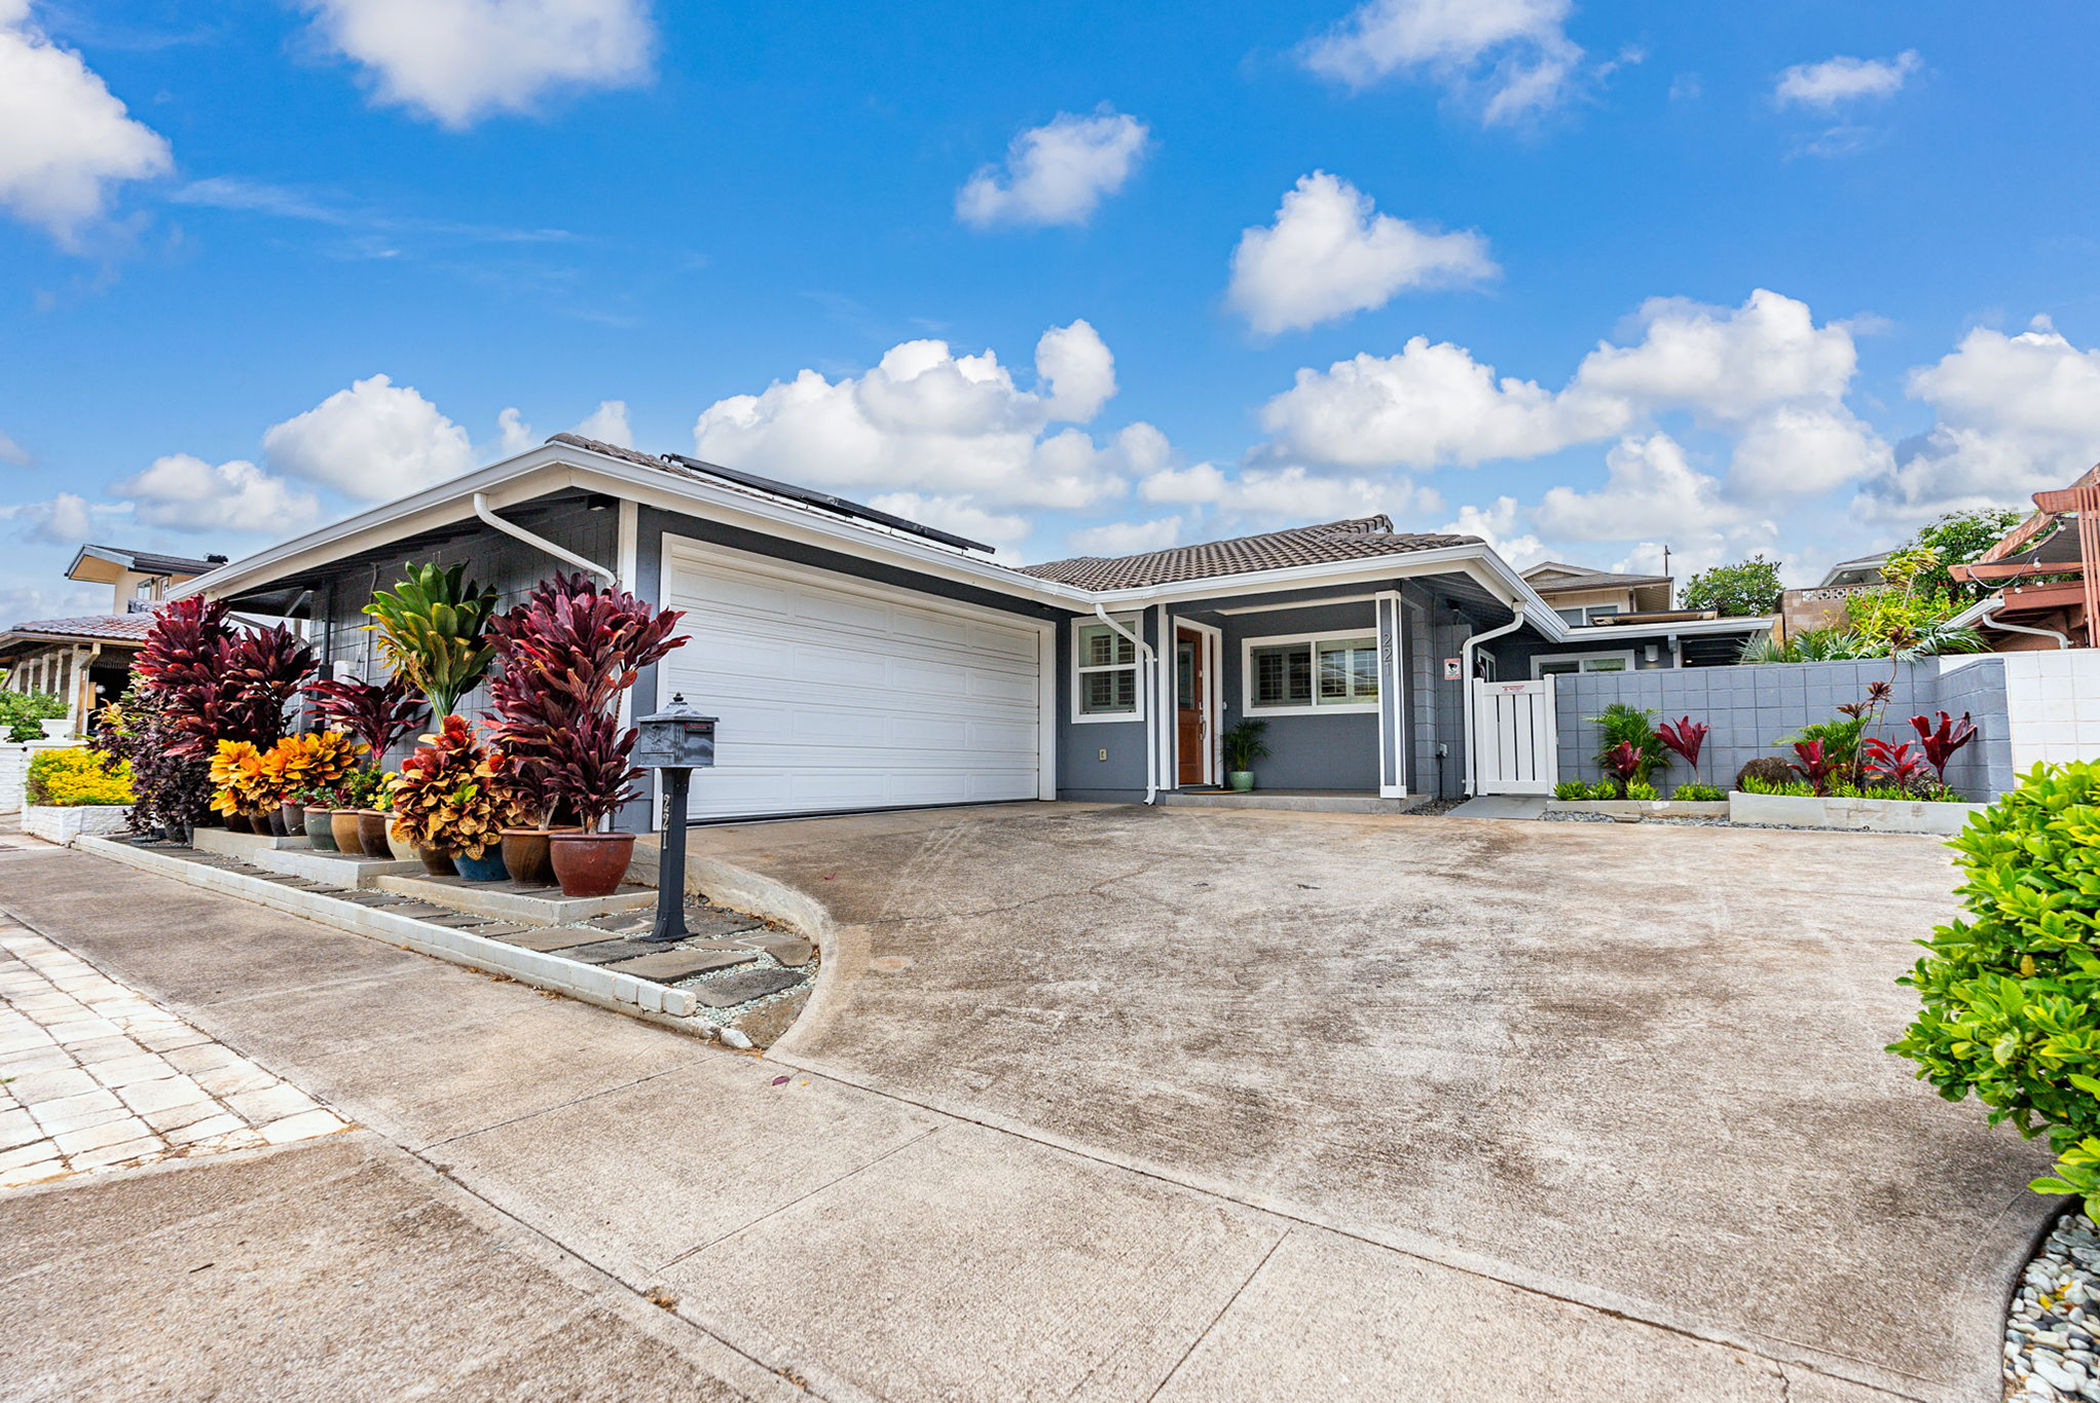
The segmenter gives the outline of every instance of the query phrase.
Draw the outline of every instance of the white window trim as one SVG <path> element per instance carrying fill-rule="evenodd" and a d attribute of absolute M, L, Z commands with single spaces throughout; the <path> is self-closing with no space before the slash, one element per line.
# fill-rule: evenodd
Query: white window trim
<path fill-rule="evenodd" d="M 1368 639 L 1375 651 L 1379 643 L 1375 619 L 1371 627 L 1247 638 L 1242 641 L 1241 677 L 1242 681 L 1241 715 L 1251 717 L 1375 714 L 1379 709 L 1379 699 L 1362 702 L 1276 706 L 1260 706 L 1254 702 L 1254 676 L 1250 656 L 1255 648 L 1304 643 L 1310 645 L 1331 641 Z M 1318 684 L 1316 670 L 1314 680 L 1315 689 Z"/>
<path fill-rule="evenodd" d="M 1543 676 L 1542 664 L 1556 662 L 1578 662 L 1578 674 L 1584 671 L 1579 664 L 1585 661 L 1602 658 L 1619 658 L 1625 663 L 1624 672 L 1637 671 L 1634 649 L 1536 655 L 1530 659 L 1531 679 L 1536 680 Z"/>
<path fill-rule="evenodd" d="M 1131 662 L 1082 668 L 1080 661 L 1079 632 L 1087 626 L 1100 627 L 1100 618 L 1090 615 L 1078 615 L 1071 620 L 1071 660 L 1070 717 L 1073 724 L 1126 724 L 1146 719 L 1146 697 L 1149 690 L 1144 673 L 1144 655 L 1140 650 Z M 1082 710 L 1082 678 L 1085 673 L 1129 669 L 1135 678 L 1135 701 L 1133 710 L 1125 712 L 1087 713 Z M 1139 638 L 1143 637 L 1144 622 L 1142 612 L 1120 613 L 1111 611 L 1110 617 Z"/>

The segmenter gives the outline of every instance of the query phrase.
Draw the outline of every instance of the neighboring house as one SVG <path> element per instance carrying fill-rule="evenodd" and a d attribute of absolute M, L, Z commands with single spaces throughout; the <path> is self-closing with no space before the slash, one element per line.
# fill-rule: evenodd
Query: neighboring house
<path fill-rule="evenodd" d="M 688 643 L 641 677 L 630 703 L 642 715 L 678 693 L 720 720 L 717 767 L 695 775 L 690 815 L 706 820 L 1028 799 L 1132 800 L 1221 782 L 1220 735 L 1243 717 L 1268 722 L 1262 787 L 1399 798 L 1464 793 L 1472 750 L 1466 678 L 1529 679 L 1570 658 L 1633 668 L 1734 659 L 1744 639 L 1772 621 L 1674 616 L 1610 626 L 1571 625 L 1483 541 L 1469 536 L 1400 533 L 1381 515 L 1114 558 L 1085 557 L 1016 569 L 993 560 L 988 548 L 847 501 L 673 455 L 659 458 L 562 433 L 531 451 L 224 566 L 176 591 L 226 598 L 239 608 L 298 618 L 337 675 L 382 676 L 360 608 L 410 562 L 465 562 L 510 605 L 550 572 L 580 567 L 684 613 Z M 625 821 L 647 825 L 649 806 L 638 804 Z"/>
<path fill-rule="evenodd" d="M 1744 641 L 1754 633 L 1769 631 L 1771 620 L 1742 619 L 1719 624 L 1717 611 L 1676 608 L 1673 576 L 1622 574 L 1559 562 L 1545 562 L 1524 572 L 1523 578 L 1571 630 L 1570 637 L 1579 645 L 1562 654 L 1532 655 L 1530 676 L 1731 664 L 1738 660 Z M 1607 646 L 1605 638 L 1629 640 L 1640 635 L 1639 646 Z"/>
<path fill-rule="evenodd" d="M 2066 488 L 2032 494 L 2037 510 L 1975 561 L 1949 569 L 1955 579 L 1999 586 L 1991 593 L 1954 620 L 1977 628 L 1997 652 L 2100 647 L 2100 487 L 2100 465 Z"/>
<path fill-rule="evenodd" d="M 152 610 L 174 588 L 226 562 L 226 556 L 211 556 L 202 560 L 93 544 L 81 547 L 65 575 L 72 581 L 110 585 L 113 601 L 110 613 L 22 622 L 0 634 L 0 669 L 6 669 L 6 689 L 54 693 L 69 699 L 71 724 L 76 731 L 84 729 L 89 715 L 101 705 L 120 696 L 128 682 L 132 660 L 152 624 Z"/>
<path fill-rule="evenodd" d="M 1780 609 L 1782 637 L 1793 637 L 1807 630 L 1844 626 L 1847 621 L 1846 601 L 1854 596 L 1869 593 L 1884 587 L 1885 581 L 1881 573 L 1888 551 L 1833 564 L 1819 584 L 1813 587 L 1787 590 L 1782 593 Z"/>

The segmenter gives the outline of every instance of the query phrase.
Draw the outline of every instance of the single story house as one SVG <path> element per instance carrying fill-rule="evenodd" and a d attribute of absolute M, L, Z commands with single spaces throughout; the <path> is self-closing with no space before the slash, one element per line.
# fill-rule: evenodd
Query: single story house
<path fill-rule="evenodd" d="M 464 562 L 510 604 L 555 569 L 583 569 L 684 614 L 689 643 L 642 676 L 629 704 L 642 715 L 677 693 L 720 720 L 716 768 L 694 776 L 690 819 L 707 821 L 1028 799 L 1141 800 L 1196 797 L 1223 781 L 1220 736 L 1245 717 L 1268 723 L 1260 786 L 1398 802 L 1468 793 L 1475 758 L 1488 776 L 1527 762 L 1521 738 L 1495 763 L 1467 718 L 1470 678 L 1523 694 L 1551 689 L 1550 670 L 1567 657 L 1638 669 L 1733 661 L 1744 637 L 1770 628 L 1771 619 L 1678 618 L 1604 628 L 1571 625 L 1481 539 L 1396 532 L 1386 516 L 1370 516 L 1115 558 L 1084 557 L 1015 569 L 973 542 L 831 496 L 675 455 L 658 457 L 562 433 L 528 452 L 222 566 L 178 590 L 228 599 L 237 609 L 300 619 L 336 675 L 382 676 L 360 609 L 410 562 Z"/>
<path fill-rule="evenodd" d="M 1847 601 L 1853 597 L 1878 591 L 1886 585 L 1882 569 L 1889 553 L 1885 551 L 1833 564 L 1818 585 L 1782 591 L 1780 607 L 1782 637 L 1792 638 L 1808 630 L 1846 626 L 1848 618 Z"/>
<path fill-rule="evenodd" d="M 152 610 L 174 588 L 226 562 L 224 555 L 202 560 L 90 543 L 81 547 L 65 574 L 70 580 L 111 586 L 110 613 L 20 622 L 0 633 L 0 685 L 10 690 L 52 693 L 68 700 L 73 731 L 83 731 L 93 710 L 121 696 L 129 680 L 131 663 L 152 623 Z"/>

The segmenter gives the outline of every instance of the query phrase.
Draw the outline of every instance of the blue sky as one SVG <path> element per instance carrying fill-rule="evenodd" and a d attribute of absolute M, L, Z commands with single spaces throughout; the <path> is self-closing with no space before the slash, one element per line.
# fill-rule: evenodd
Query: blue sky
<path fill-rule="evenodd" d="M 92 603 L 58 578 L 80 539 L 234 555 L 582 424 L 650 451 L 692 452 L 881 503 L 993 541 L 1016 560 L 1120 551 L 1383 509 L 1404 529 L 1485 531 L 1512 557 L 1651 566 L 1666 542 L 1681 569 L 1766 549 L 1799 581 L 1954 507 L 2017 502 L 2100 459 L 2094 97 L 2081 67 L 2100 30 L 2089 7 L 1775 3 L 1743 7 L 1469 0 L 1121 6 L 652 6 L 641 0 L 346 0 L 213 6 L 0 2 L 0 611 L 18 619 Z"/>

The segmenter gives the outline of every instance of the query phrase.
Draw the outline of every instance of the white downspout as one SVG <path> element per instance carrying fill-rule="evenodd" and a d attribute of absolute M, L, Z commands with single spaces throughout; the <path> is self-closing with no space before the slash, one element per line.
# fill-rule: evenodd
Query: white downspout
<path fill-rule="evenodd" d="M 499 531 L 602 578 L 610 587 L 621 588 L 618 574 L 613 570 L 586 558 L 498 516 L 489 506 L 485 493 L 476 492 L 471 502 L 476 516 Z"/>
<path fill-rule="evenodd" d="M 1525 621 L 1525 605 L 1520 601 L 1510 605 L 1514 614 L 1511 621 L 1486 632 L 1469 636 L 1462 646 L 1462 717 L 1465 758 L 1464 793 L 1471 798 L 1475 791 L 1475 741 L 1473 720 L 1474 696 L 1473 653 L 1475 645 L 1510 633 L 1521 627 Z"/>
<path fill-rule="evenodd" d="M 2073 645 L 2067 635 L 2057 630 L 2014 624 L 1996 618 L 1997 611 L 2004 606 L 2002 600 L 1979 615 L 1979 622 L 1993 629 L 2056 639 L 2060 649 L 2071 649 Z"/>
<path fill-rule="evenodd" d="M 1141 659 L 1139 673 L 1147 690 L 1157 692 L 1156 679 L 1151 676 L 1154 651 L 1139 635 L 1132 633 L 1112 618 L 1102 603 L 1096 602 L 1094 606 L 1096 618 L 1119 636 L 1133 643 Z M 1156 804 L 1158 791 L 1158 745 L 1150 729 L 1150 720 L 1146 718 L 1144 740 L 1146 763 L 1146 805 Z M 1142 691 L 1139 698 L 1140 717 L 1148 716 Z"/>

